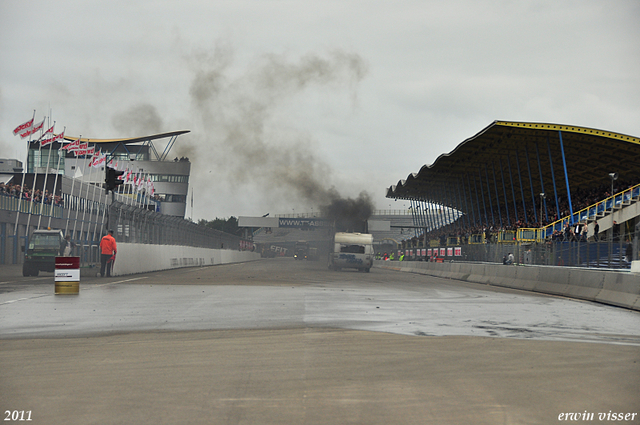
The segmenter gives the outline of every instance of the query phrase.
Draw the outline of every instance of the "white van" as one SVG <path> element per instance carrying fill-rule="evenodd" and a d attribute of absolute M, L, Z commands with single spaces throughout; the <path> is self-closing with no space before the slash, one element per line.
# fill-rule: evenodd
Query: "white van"
<path fill-rule="evenodd" d="M 333 251 L 329 255 L 329 262 L 328 267 L 333 270 L 339 270 L 342 268 L 355 268 L 361 271 L 369 272 L 373 264 L 374 255 L 373 244 L 373 236 L 370 234 L 336 232 L 334 238 Z"/>

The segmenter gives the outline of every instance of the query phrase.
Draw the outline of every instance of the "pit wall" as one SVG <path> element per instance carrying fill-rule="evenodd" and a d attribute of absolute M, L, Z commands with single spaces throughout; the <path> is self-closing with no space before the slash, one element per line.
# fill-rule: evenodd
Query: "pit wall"
<path fill-rule="evenodd" d="M 155 245 L 128 243 L 117 243 L 118 251 L 112 274 L 116 276 L 188 267 L 205 266 L 253 261 L 260 259 L 260 254 L 256 252 L 219 249 L 212 249 L 170 245 Z M 100 264 L 91 270 L 87 270 L 82 273 L 98 273 Z"/>
<path fill-rule="evenodd" d="M 640 274 L 634 271 L 640 271 L 640 262 L 633 261 L 632 272 L 621 272 L 561 267 L 537 266 L 518 266 L 487 263 L 455 263 L 379 261 L 375 261 L 374 267 L 460 280 L 468 282 L 479 283 L 544 293 L 597 302 L 640 311 Z"/>

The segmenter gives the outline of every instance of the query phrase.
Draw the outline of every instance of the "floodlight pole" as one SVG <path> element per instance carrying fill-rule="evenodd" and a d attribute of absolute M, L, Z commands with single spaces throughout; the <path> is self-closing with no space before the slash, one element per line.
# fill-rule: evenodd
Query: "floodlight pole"
<path fill-rule="evenodd" d="M 540 193 L 540 200 L 541 198 L 540 205 L 540 227 L 543 228 L 543 218 L 542 220 L 543 214 L 543 202 L 545 194 L 544 193 Z"/>

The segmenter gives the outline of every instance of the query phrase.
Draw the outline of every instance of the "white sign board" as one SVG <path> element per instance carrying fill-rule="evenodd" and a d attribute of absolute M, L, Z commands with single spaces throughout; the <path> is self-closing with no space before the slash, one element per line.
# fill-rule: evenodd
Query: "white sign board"
<path fill-rule="evenodd" d="M 80 281 L 80 269 L 55 269 L 55 282 L 69 282 Z"/>

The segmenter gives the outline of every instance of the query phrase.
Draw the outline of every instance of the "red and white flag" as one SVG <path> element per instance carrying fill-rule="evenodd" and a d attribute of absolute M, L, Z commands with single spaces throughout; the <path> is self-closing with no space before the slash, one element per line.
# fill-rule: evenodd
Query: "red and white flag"
<path fill-rule="evenodd" d="M 90 165 L 90 167 L 98 168 L 105 164 L 106 160 L 106 153 L 102 153 L 99 151 L 95 153 L 91 160 Z"/>
<path fill-rule="evenodd" d="M 20 125 L 14 129 L 13 133 L 16 135 L 23 132 L 28 129 L 29 129 L 33 126 L 34 120 L 34 118 L 32 118 L 32 119 Z"/>
<path fill-rule="evenodd" d="M 63 132 L 50 138 L 44 139 L 41 140 L 41 146 L 43 147 L 54 142 L 59 142 L 63 140 L 64 140 L 64 130 Z"/>
<path fill-rule="evenodd" d="M 66 150 L 70 152 L 74 151 L 80 148 L 81 144 L 82 144 L 79 138 L 76 140 L 71 142 L 60 148 L 62 150 Z"/>
<path fill-rule="evenodd" d="M 77 149 L 73 149 L 71 150 L 74 154 L 76 157 L 81 156 L 89 155 L 93 155 L 95 151 L 95 147 L 93 147 L 89 149 L 88 147 L 88 143 L 82 143 Z"/>
<path fill-rule="evenodd" d="M 38 140 L 39 141 L 48 137 L 49 134 L 53 134 L 55 124 L 52 126 L 46 131 L 43 134 Z"/>
<path fill-rule="evenodd" d="M 20 133 L 20 137 L 24 139 L 25 138 L 43 129 L 45 119 L 43 119 L 39 124 L 33 125 L 29 128 Z"/>

